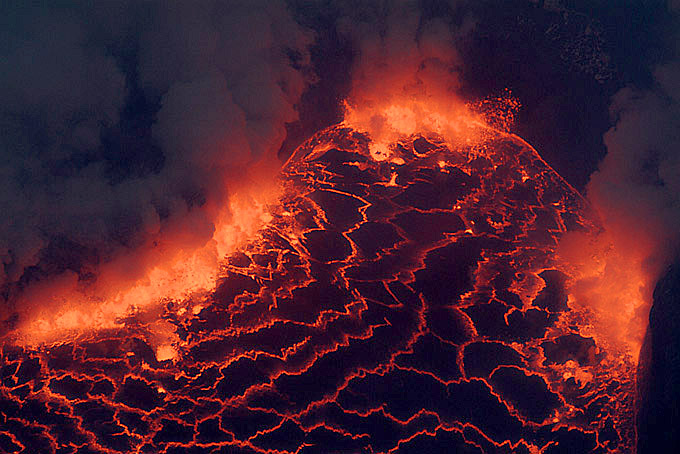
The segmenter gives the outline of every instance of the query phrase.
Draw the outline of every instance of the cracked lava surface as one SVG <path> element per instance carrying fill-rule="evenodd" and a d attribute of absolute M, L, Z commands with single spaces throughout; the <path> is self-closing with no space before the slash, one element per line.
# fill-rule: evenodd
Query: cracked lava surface
<path fill-rule="evenodd" d="M 635 364 L 626 355 L 600 342 L 591 332 L 588 312 L 571 306 L 566 288 L 569 277 L 554 256 L 557 239 L 565 231 L 593 228 L 584 201 L 521 138 L 494 130 L 475 146 L 451 146 L 436 137 L 412 136 L 393 145 L 393 159 L 374 160 L 368 136 L 338 125 L 321 132 L 300 147 L 282 171 L 280 203 L 270 206 L 272 220 L 247 245 L 227 258 L 215 290 L 205 295 L 164 303 L 156 316 L 172 326 L 176 342 L 157 349 L 149 343 L 150 319 L 131 316 L 120 329 L 103 330 L 33 347 L 5 342 L 0 359 L 0 451 L 10 453 L 324 453 L 630 453 L 634 442 L 632 401 Z"/>

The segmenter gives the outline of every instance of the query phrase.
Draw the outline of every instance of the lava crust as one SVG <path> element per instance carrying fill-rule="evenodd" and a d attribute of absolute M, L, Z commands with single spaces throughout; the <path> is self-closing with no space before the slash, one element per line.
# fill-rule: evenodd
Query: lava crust
<path fill-rule="evenodd" d="M 208 295 L 166 302 L 160 317 L 175 327 L 177 356 L 160 362 L 150 342 L 151 320 L 132 316 L 123 329 L 81 335 L 37 348 L 3 345 L 0 375 L 0 451 L 10 453 L 213 453 L 471 453 L 630 453 L 635 439 L 632 427 L 633 365 L 588 334 L 589 314 L 568 304 L 567 273 L 554 258 L 557 239 L 566 231 L 593 228 L 584 201 L 521 138 L 492 130 L 478 145 L 453 146 L 436 137 L 412 136 L 392 145 L 393 155 L 380 161 L 371 156 L 368 136 L 340 125 L 318 133 L 296 151 L 282 171 L 280 203 L 270 207 L 272 221 L 245 248 L 227 258 L 217 289 Z"/>

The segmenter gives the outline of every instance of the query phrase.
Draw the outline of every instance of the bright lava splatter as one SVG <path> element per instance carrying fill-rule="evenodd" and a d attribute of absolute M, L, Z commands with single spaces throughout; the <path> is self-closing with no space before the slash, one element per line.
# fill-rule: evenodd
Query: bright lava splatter
<path fill-rule="evenodd" d="M 635 364 L 623 349 L 592 334 L 592 314 L 568 301 L 568 271 L 556 260 L 555 250 L 562 233 L 594 229 L 585 201 L 520 138 L 479 124 L 458 131 L 457 141 L 444 140 L 433 131 L 419 131 L 412 117 L 396 110 L 390 113 L 406 125 L 399 139 L 373 142 L 367 134 L 342 124 L 321 132 L 300 147 L 282 171 L 280 202 L 271 206 L 267 225 L 239 251 L 229 254 L 214 291 L 166 301 L 157 312 L 130 314 L 111 326 L 39 345 L 4 344 L 0 374 L 0 451 L 11 453 L 502 453 L 628 453 L 634 444 L 632 404 Z"/>

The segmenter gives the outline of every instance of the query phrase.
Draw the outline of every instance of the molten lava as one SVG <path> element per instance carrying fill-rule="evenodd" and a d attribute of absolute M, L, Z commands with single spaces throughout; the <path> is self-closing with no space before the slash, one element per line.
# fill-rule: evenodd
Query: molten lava
<path fill-rule="evenodd" d="M 225 255 L 235 250 L 250 238 L 271 219 L 265 204 L 277 198 L 274 189 L 262 190 L 256 194 L 235 194 L 231 199 L 229 208 L 219 217 L 211 240 L 202 247 L 188 250 L 169 247 L 161 243 L 156 245 L 151 258 L 146 257 L 150 267 L 132 284 L 116 275 L 130 258 L 121 257 L 122 265 L 110 265 L 104 268 L 98 277 L 96 288 L 80 288 L 77 275 L 73 274 L 48 283 L 43 288 L 36 286 L 28 291 L 17 304 L 21 306 L 28 300 L 41 301 L 35 308 L 22 315 L 18 328 L 13 334 L 14 341 L 25 346 L 35 346 L 47 343 L 59 342 L 72 337 L 104 330 L 123 328 L 132 320 L 143 316 L 144 312 L 152 312 L 151 318 L 157 316 L 163 302 L 185 300 L 214 291 L 220 270 L 220 263 Z"/>
<path fill-rule="evenodd" d="M 201 254 L 182 257 L 110 303 L 115 315 L 101 329 L 62 335 L 39 347 L 27 342 L 3 345 L 0 375 L 0 446 L 9 453 L 413 453 L 417 452 L 522 453 L 628 453 L 634 444 L 632 405 L 635 363 L 621 346 L 596 334 L 597 319 L 592 309 L 569 298 L 574 267 L 557 257 L 559 239 L 569 232 L 590 232 L 598 229 L 585 201 L 520 138 L 489 126 L 483 116 L 460 106 L 436 108 L 415 101 L 348 111 L 347 122 L 318 133 L 297 150 L 281 172 L 279 201 L 253 211 L 246 224 L 260 229 L 239 247 L 217 250 L 228 255 L 221 269 L 201 266 Z M 43 319 L 50 329 L 64 327 L 99 317 L 96 311 Z M 130 315 L 126 311 L 144 301 L 157 301 Z"/>

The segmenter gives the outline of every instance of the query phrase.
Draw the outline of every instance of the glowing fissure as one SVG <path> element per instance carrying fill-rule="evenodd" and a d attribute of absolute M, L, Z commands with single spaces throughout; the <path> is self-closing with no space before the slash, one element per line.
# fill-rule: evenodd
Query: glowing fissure
<path fill-rule="evenodd" d="M 630 453 L 634 442 L 632 405 L 635 362 L 616 336 L 602 336 L 592 307 L 575 303 L 569 289 L 576 263 L 556 254 L 567 233 L 598 231 L 586 201 L 548 166 L 526 142 L 485 122 L 484 116 L 460 106 L 444 111 L 444 120 L 432 121 L 422 104 L 392 100 L 385 109 L 375 105 L 365 112 L 350 107 L 345 123 L 320 132 L 299 148 L 281 171 L 279 202 L 251 211 L 247 241 L 222 246 L 227 258 L 218 272 L 200 273 L 163 293 L 161 281 L 131 290 L 130 299 L 171 295 L 153 310 L 130 318 L 123 327 L 60 340 L 40 347 L 3 345 L 0 393 L 0 439 L 12 452 L 183 453 L 407 453 L 420 452 L 523 453 Z M 218 229 L 213 241 L 234 237 L 228 230 Z M 195 270 L 192 260 L 181 262 L 180 270 Z M 182 289 L 200 290 L 188 299 Z"/>

